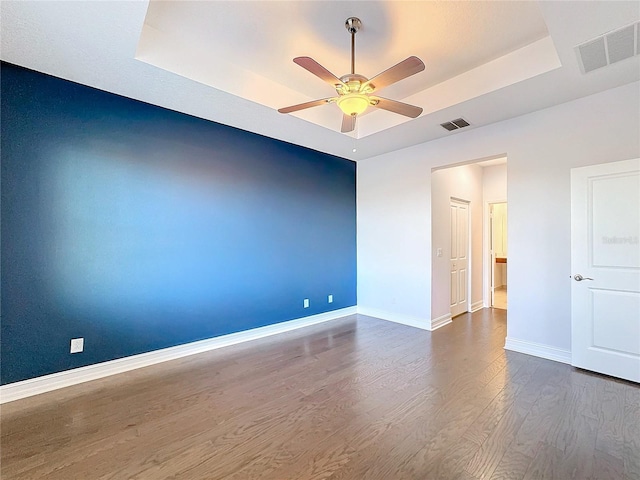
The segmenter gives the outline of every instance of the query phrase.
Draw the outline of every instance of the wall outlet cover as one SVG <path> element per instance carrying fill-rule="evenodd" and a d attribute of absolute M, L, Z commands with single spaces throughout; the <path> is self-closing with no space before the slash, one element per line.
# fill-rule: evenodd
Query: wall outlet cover
<path fill-rule="evenodd" d="M 304 299 L 303 303 L 303 307 L 306 308 L 310 307 L 309 306 L 309 299 Z"/>
<path fill-rule="evenodd" d="M 328 303 L 332 303 L 333 301 L 333 295 L 328 295 Z"/>
<path fill-rule="evenodd" d="M 73 338 L 75 339 L 71 339 L 70 348 L 70 353 L 79 353 L 83 351 L 84 347 L 84 338 Z"/>

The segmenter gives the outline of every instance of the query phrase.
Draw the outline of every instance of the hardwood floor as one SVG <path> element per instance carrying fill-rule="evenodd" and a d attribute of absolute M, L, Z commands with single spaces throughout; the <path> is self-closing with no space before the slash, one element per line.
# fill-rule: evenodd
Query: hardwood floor
<path fill-rule="evenodd" d="M 487 309 L 457 317 L 452 324 L 432 333 L 363 316 L 354 316 L 277 336 L 201 354 L 6 404 L 2 408 L 1 474 L 3 479 L 237 479 L 294 480 L 399 479 L 528 479 L 640 479 L 640 386 L 581 371 L 566 365 L 502 350 L 506 333 L 505 310 Z"/>

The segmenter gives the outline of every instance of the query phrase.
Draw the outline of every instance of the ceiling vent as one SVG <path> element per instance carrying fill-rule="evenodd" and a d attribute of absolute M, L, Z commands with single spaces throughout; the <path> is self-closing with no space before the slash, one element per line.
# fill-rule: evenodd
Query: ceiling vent
<path fill-rule="evenodd" d="M 449 131 L 451 131 L 466 127 L 470 125 L 466 120 L 462 118 L 458 118 L 449 122 L 446 122 L 440 125 L 444 128 Z"/>
<path fill-rule="evenodd" d="M 588 41 L 576 47 L 576 51 L 582 72 L 586 73 L 640 54 L 640 22 L 638 22 Z"/>

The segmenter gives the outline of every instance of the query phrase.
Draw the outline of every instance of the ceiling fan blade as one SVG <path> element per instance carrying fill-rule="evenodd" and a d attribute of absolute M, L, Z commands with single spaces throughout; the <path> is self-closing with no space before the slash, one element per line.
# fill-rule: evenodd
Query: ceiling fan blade
<path fill-rule="evenodd" d="M 414 118 L 418 117 L 422 113 L 423 109 L 421 107 L 417 107 L 412 105 L 384 98 L 378 97 L 370 97 L 378 103 L 372 103 L 372 106 L 399 114 L 409 117 Z"/>
<path fill-rule="evenodd" d="M 335 88 L 339 85 L 345 85 L 342 81 L 324 67 L 310 57 L 297 57 L 293 59 L 294 62 L 307 70 Z"/>
<path fill-rule="evenodd" d="M 331 103 L 336 98 L 333 97 L 329 98 L 321 99 L 291 106 L 278 109 L 278 112 L 286 114 L 305 109 L 326 104 Z"/>
<path fill-rule="evenodd" d="M 399 63 L 380 73 L 364 84 L 364 86 L 370 86 L 375 90 L 379 90 L 385 87 L 424 70 L 426 65 L 416 56 L 411 56 Z"/>
<path fill-rule="evenodd" d="M 351 115 L 343 114 L 343 117 L 341 131 L 343 133 L 347 133 L 352 131 L 355 129 L 356 119 L 356 115 Z"/>

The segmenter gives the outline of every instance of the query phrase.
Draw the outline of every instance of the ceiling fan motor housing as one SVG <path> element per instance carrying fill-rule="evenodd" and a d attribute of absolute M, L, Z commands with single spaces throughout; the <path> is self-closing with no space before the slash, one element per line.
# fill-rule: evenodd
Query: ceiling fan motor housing
<path fill-rule="evenodd" d="M 338 94 L 343 95 L 349 93 L 369 93 L 374 90 L 369 86 L 364 86 L 368 81 L 368 79 L 362 75 L 356 74 L 348 74 L 341 77 L 340 79 L 343 84 L 336 85 L 336 90 Z"/>

